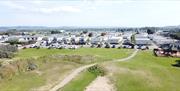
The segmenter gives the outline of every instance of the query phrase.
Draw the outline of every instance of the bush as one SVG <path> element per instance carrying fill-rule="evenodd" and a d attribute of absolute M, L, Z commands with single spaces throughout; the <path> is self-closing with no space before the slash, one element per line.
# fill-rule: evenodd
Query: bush
<path fill-rule="evenodd" d="M 12 77 L 16 74 L 27 71 L 29 71 L 37 69 L 37 65 L 33 62 L 35 60 L 31 58 L 32 59 L 21 59 L 14 61 L 13 61 L 8 64 L 0 66 L 0 78 L 3 79 L 12 79 Z"/>
<path fill-rule="evenodd" d="M 14 57 L 14 53 L 12 53 L 17 51 L 17 47 L 10 45 L 0 45 L 0 58 L 10 58 Z"/>
<path fill-rule="evenodd" d="M 10 58 L 14 57 L 14 54 L 12 52 L 2 51 L 0 49 L 0 58 Z"/>
<path fill-rule="evenodd" d="M 89 68 L 88 67 L 88 71 L 96 75 L 97 76 L 104 76 L 106 73 L 105 69 L 102 67 L 98 65 L 95 65 L 93 66 Z"/>
<path fill-rule="evenodd" d="M 10 45 L 0 45 L 0 50 L 3 51 L 13 52 L 17 52 L 17 50 L 18 50 L 16 46 Z"/>
<path fill-rule="evenodd" d="M 30 71 L 37 69 L 37 65 L 31 61 L 28 61 L 27 70 Z"/>

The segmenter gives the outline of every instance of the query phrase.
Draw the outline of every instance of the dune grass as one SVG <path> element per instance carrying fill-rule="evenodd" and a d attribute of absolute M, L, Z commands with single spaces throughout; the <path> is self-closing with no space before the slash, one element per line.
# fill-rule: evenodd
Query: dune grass
<path fill-rule="evenodd" d="M 109 69 L 110 78 L 114 83 L 117 89 L 117 91 L 180 91 L 179 84 L 180 86 L 180 78 L 179 80 L 180 74 L 180 68 L 174 67 L 172 66 L 178 58 L 164 57 L 156 57 L 154 56 L 152 51 L 139 51 L 139 53 L 132 59 L 128 61 L 115 63 L 107 64 L 103 65 L 108 69 Z"/>
<path fill-rule="evenodd" d="M 0 91 L 28 91 L 33 89 L 36 90 L 43 89 L 43 91 L 50 89 L 50 88 L 58 82 L 60 81 L 67 75 L 73 71 L 73 69 L 75 69 L 81 65 L 73 62 L 61 61 L 56 60 L 52 61 L 48 61 L 45 63 L 42 61 L 34 61 L 32 62 L 38 65 L 38 69 L 37 69 L 33 71 L 17 72 L 15 76 L 14 76 L 10 79 L 0 79 Z M 44 88 L 40 86 L 47 86 L 49 87 Z"/>
<path fill-rule="evenodd" d="M 44 84 L 45 82 L 44 78 L 40 77 L 42 76 L 37 76 L 39 75 L 32 73 L 34 74 L 30 73 L 24 73 L 20 75 L 18 75 L 13 77 L 12 80 L 1 80 L 0 85 L 0 91 L 27 91 L 31 89 L 29 88 L 32 88 L 40 86 Z"/>

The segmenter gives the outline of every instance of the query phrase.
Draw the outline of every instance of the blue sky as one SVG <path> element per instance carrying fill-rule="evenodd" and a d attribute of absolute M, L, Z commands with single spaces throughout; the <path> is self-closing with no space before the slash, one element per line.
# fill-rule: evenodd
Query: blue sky
<path fill-rule="evenodd" d="M 73 0 L 65 0 L 67 1 L 59 0 L 47 0 L 43 1 L 33 0 L 7 0 L 2 1 L 4 0 L 0 1 L 0 26 L 109 26 L 132 27 L 155 26 L 179 25 L 180 25 L 180 1 L 172 0 L 145 0 L 109 0 L 81 0 L 77 1 Z"/>

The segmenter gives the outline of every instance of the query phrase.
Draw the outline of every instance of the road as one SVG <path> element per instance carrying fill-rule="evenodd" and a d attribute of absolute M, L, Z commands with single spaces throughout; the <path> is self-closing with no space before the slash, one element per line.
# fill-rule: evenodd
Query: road
<path fill-rule="evenodd" d="M 80 67 L 79 68 L 75 70 L 63 80 L 51 89 L 48 91 L 56 91 L 61 88 L 65 86 L 67 84 L 81 72 L 86 69 L 97 64 L 98 63 L 93 63 L 95 64 L 91 64 Z M 131 59 L 132 58 L 137 54 L 138 50 L 137 48 L 131 55 L 125 58 L 116 60 L 113 60 L 113 62 L 125 61 Z"/>

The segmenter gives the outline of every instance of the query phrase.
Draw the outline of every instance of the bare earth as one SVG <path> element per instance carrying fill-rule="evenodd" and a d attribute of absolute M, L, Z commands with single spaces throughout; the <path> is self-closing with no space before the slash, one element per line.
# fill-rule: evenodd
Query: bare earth
<path fill-rule="evenodd" d="M 108 78 L 104 76 L 102 77 L 101 76 L 97 77 L 88 87 L 86 87 L 85 91 L 115 91 L 114 88 L 113 84 L 111 84 Z"/>

